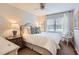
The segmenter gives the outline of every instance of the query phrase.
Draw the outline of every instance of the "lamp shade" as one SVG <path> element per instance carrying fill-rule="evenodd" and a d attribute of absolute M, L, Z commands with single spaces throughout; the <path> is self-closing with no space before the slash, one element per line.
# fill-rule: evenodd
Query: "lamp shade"
<path fill-rule="evenodd" d="M 15 23 L 12 23 L 11 26 L 11 28 L 15 29 L 19 29 L 19 24 Z"/>

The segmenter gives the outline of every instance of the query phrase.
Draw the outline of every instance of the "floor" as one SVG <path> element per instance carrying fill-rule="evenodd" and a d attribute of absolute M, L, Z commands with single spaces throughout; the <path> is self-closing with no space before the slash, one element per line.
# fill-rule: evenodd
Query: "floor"
<path fill-rule="evenodd" d="M 77 55 L 77 54 L 73 46 L 74 45 L 68 44 L 70 45 L 64 44 L 60 44 L 61 49 L 59 51 L 58 49 L 57 55 Z M 36 52 L 29 48 L 26 47 L 19 50 L 19 55 L 40 55 L 40 54 Z"/>
<path fill-rule="evenodd" d="M 20 49 L 18 54 L 21 55 L 40 55 L 40 54 L 27 47 Z"/>
<path fill-rule="evenodd" d="M 56 54 L 61 55 L 77 55 L 77 52 L 76 51 L 72 45 L 65 45 L 61 46 L 61 49 L 57 51 L 59 52 Z"/>

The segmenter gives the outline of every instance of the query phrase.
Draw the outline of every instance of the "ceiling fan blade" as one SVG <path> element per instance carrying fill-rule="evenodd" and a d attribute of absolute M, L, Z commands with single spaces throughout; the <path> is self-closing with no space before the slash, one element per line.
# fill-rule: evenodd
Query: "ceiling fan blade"
<path fill-rule="evenodd" d="M 40 9 L 44 9 L 45 7 L 45 3 L 40 3 Z"/>

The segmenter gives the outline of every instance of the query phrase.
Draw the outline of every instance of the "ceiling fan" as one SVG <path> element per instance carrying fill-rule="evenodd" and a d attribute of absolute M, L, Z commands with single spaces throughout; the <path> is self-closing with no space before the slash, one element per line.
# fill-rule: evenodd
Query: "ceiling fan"
<path fill-rule="evenodd" d="M 45 3 L 40 3 L 40 9 L 43 9 L 41 10 L 45 9 Z"/>

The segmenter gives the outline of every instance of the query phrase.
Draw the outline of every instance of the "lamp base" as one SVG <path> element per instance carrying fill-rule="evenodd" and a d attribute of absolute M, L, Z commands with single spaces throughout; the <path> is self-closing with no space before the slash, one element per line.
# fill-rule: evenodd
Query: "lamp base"
<path fill-rule="evenodd" d="M 13 33 L 13 37 L 16 37 L 17 33 L 18 32 L 14 30 Z"/>

